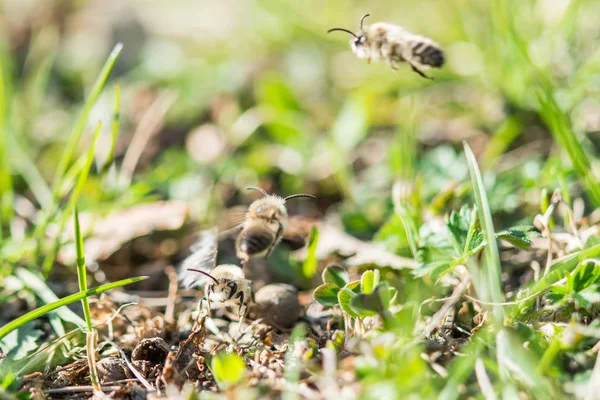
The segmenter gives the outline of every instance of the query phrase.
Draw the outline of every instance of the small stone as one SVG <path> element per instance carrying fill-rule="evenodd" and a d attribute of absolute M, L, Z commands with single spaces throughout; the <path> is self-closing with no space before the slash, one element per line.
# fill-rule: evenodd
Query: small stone
<path fill-rule="evenodd" d="M 99 377 L 100 383 L 104 384 L 122 380 L 134 378 L 132 374 L 124 360 L 118 357 L 107 357 L 97 362 L 97 369 Z"/>
<path fill-rule="evenodd" d="M 264 319 L 267 324 L 286 329 L 291 328 L 300 316 L 301 308 L 298 298 L 298 293 L 296 289 L 290 285 L 278 283 L 279 284 L 270 284 L 263 287 L 256 292 L 255 297 L 255 301 L 259 308 L 260 316 Z"/>

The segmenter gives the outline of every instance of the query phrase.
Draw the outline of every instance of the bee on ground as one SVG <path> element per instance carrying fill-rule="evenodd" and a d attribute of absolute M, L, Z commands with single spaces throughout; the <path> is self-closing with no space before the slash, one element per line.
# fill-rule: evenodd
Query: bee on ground
<path fill-rule="evenodd" d="M 189 269 L 187 270 L 200 273 L 213 280 L 206 285 L 205 294 L 205 298 L 208 304 L 209 311 L 215 303 L 224 307 L 231 306 L 237 307 L 237 315 L 241 325 L 248 312 L 249 304 L 253 297 L 250 281 L 246 279 L 244 274 L 241 268 L 235 265 L 229 264 L 223 264 L 212 269 L 209 273 L 205 271 L 197 269 Z"/>
<path fill-rule="evenodd" d="M 231 230 L 241 230 L 236 240 L 236 255 L 244 265 L 251 257 L 268 257 L 271 252 L 280 242 L 284 236 L 288 222 L 288 215 L 285 204 L 289 199 L 304 197 L 316 199 L 315 196 L 307 194 L 296 194 L 283 198 L 273 194 L 269 194 L 262 189 L 257 187 L 248 187 L 247 190 L 255 190 L 262 193 L 264 197 L 253 202 L 249 207 L 245 214 L 243 222 Z"/>
<path fill-rule="evenodd" d="M 250 280 L 246 279 L 242 268 L 232 264 L 223 264 L 216 267 L 217 251 L 217 229 L 210 229 L 201 232 L 199 240 L 192 248 L 192 253 L 179 265 L 179 279 L 182 286 L 188 288 L 199 286 L 210 280 L 205 287 L 204 298 L 207 302 L 209 311 L 215 305 L 225 307 L 230 306 L 237 307 L 237 315 L 241 322 L 248 312 L 249 303 L 253 298 L 253 294 Z M 203 275 L 194 274 L 190 272 L 199 273 Z"/>
<path fill-rule="evenodd" d="M 372 59 L 387 61 L 393 69 L 397 70 L 399 64 L 406 61 L 414 72 L 427 79 L 434 79 L 424 74 L 420 69 L 441 68 L 444 63 L 444 54 L 437 43 L 428 38 L 414 34 L 397 25 L 383 22 L 377 22 L 367 26 L 363 26 L 364 19 L 370 14 L 365 14 L 360 21 L 360 34 L 358 35 L 349 30 L 342 28 L 332 28 L 328 32 L 341 31 L 351 34 L 354 38 L 350 42 L 353 52 L 360 58 L 366 58 L 369 63 Z"/>

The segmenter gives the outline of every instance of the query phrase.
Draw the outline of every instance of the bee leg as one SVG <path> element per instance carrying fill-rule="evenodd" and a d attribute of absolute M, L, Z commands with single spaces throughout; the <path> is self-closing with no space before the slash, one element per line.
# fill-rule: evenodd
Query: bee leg
<path fill-rule="evenodd" d="M 205 301 L 206 299 L 207 306 L 207 310 L 208 316 L 212 317 L 212 309 L 210 300 L 210 296 L 212 292 L 212 285 L 207 285 L 205 294 L 204 299 Z"/>
<path fill-rule="evenodd" d="M 238 319 L 242 318 L 245 316 L 245 312 L 243 316 L 241 311 L 244 306 L 245 308 L 244 299 L 244 292 L 240 291 L 235 297 L 240 300 L 239 301 L 238 314 Z"/>
<path fill-rule="evenodd" d="M 248 309 L 244 302 L 244 294 L 241 290 L 236 296 L 237 299 L 239 299 L 238 312 L 238 330 L 240 334 L 242 330 L 242 325 L 246 316 Z M 244 309 L 243 313 L 242 309 Z"/>
<path fill-rule="evenodd" d="M 430 80 L 436 80 L 432 77 L 430 77 L 426 75 L 412 64 L 410 64 L 412 70 L 424 78 Z"/>

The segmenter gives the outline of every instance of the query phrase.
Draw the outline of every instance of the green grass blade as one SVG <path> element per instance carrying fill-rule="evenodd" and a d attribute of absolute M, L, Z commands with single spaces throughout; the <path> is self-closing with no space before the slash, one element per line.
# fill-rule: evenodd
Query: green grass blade
<path fill-rule="evenodd" d="M 42 208 L 50 206 L 52 203 L 52 194 L 50 189 L 37 167 L 13 134 L 8 137 L 9 146 L 11 150 L 9 160 L 16 173 L 20 175 L 27 184 L 29 189 Z"/>
<path fill-rule="evenodd" d="M 73 156 L 73 154 L 79 142 L 86 124 L 90 111 L 95 104 L 116 62 L 123 47 L 122 43 L 118 43 L 111 52 L 100 73 L 92 89 L 88 100 L 86 101 L 69 139 L 56 170 L 53 183 L 55 188 L 60 186 L 60 182 Z"/>
<path fill-rule="evenodd" d="M 21 267 L 15 269 L 15 274 L 23 283 L 25 287 L 33 293 L 45 304 L 50 304 L 59 300 L 55 293 L 50 289 L 42 278 L 26 269 Z M 81 319 L 78 315 L 68 308 L 67 308 L 56 311 L 56 315 L 63 321 L 71 323 L 79 327 L 85 326 L 85 321 Z M 57 334 L 61 335 L 59 331 L 63 331 L 62 326 L 57 329 Z"/>
<path fill-rule="evenodd" d="M 22 316 L 0 328 L 0 340 L 7 335 L 7 334 L 25 324 L 59 308 L 78 301 L 82 299 L 133 283 L 150 278 L 146 276 L 141 276 L 139 277 L 130 278 L 107 284 L 70 295 L 57 301 L 38 308 Z"/>
<path fill-rule="evenodd" d="M 13 198 L 14 198 L 12 179 L 10 167 L 8 159 L 9 153 L 8 143 L 7 139 L 8 135 L 7 110 L 7 92 L 5 82 L 3 63 L 2 57 L 0 60 L 0 238 L 3 237 L 2 229 L 2 225 L 8 223 L 12 217 Z"/>
<path fill-rule="evenodd" d="M 576 253 L 571 254 L 560 259 L 555 260 L 551 265 L 550 272 L 538 281 L 533 283 L 530 288 L 523 290 L 518 297 L 524 298 L 525 296 L 526 300 L 521 301 L 511 309 L 511 316 L 515 319 L 520 319 L 527 314 L 534 304 L 537 298 L 551 286 L 563 278 L 568 273 L 572 271 L 578 266 L 580 262 L 586 259 L 600 257 L 600 243 L 586 249 Z"/>
<path fill-rule="evenodd" d="M 481 226 L 487 245 L 484 250 L 483 271 L 481 284 L 478 290 L 483 295 L 487 297 L 483 300 L 498 303 L 503 302 L 503 297 L 501 285 L 501 268 L 499 254 L 491 212 L 480 171 L 475 157 L 472 151 L 466 142 L 464 142 L 465 153 L 468 165 L 480 222 Z M 502 306 L 498 305 L 492 307 L 497 323 L 502 324 L 504 319 L 504 312 Z"/>
<path fill-rule="evenodd" d="M 80 195 L 87 180 L 94 158 L 96 146 L 101 132 L 101 123 L 99 121 L 94 135 L 92 144 L 87 154 L 86 162 L 79 175 L 77 183 L 69 200 L 59 224 L 59 232 L 55 241 L 53 250 L 49 256 L 44 261 L 43 270 L 46 277 L 52 269 L 56 255 L 60 246 L 61 236 L 65 229 L 67 221 L 79 199 Z"/>
<path fill-rule="evenodd" d="M 547 87 L 536 92 L 540 106 L 540 115 L 550 130 L 554 138 L 567 153 L 577 174 L 582 181 L 585 188 L 591 200 L 595 207 L 600 207 L 600 185 L 598 181 L 595 177 L 591 167 L 591 163 L 581 144 L 569 124 L 564 114 L 556 102 L 552 93 Z"/>
<path fill-rule="evenodd" d="M 317 247 L 319 239 L 319 232 L 315 226 L 311 229 L 307 256 L 302 267 L 303 276 L 308 279 L 312 278 L 316 274 L 318 261 L 316 254 Z"/>
<path fill-rule="evenodd" d="M 120 116 L 121 98 L 121 94 L 120 85 L 115 84 L 115 100 L 113 116 L 112 122 L 111 137 L 111 144 L 108 156 L 102 168 L 102 173 L 106 173 L 112 164 L 114 160 L 115 151 L 117 142 L 120 124 Z"/>
<path fill-rule="evenodd" d="M 87 274 L 84 254 L 83 239 L 81 232 L 77 207 L 75 207 L 74 214 L 75 235 L 76 253 L 76 259 L 79 287 L 80 291 L 87 291 Z M 92 332 L 93 328 L 91 318 L 90 306 L 87 297 L 82 299 L 83 310 L 88 332 Z"/>

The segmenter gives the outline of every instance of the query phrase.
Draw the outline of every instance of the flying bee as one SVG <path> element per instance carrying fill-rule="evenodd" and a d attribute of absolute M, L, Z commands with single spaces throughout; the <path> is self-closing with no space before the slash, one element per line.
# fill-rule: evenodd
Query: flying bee
<path fill-rule="evenodd" d="M 420 69 L 441 68 L 444 63 L 444 54 L 437 43 L 428 38 L 414 34 L 397 25 L 383 22 L 377 22 L 367 26 L 363 26 L 364 19 L 370 14 L 365 14 L 360 21 L 360 34 L 358 35 L 349 30 L 342 28 L 332 28 L 328 32 L 341 31 L 351 34 L 354 38 L 350 40 L 352 50 L 360 59 L 366 59 L 369 64 L 372 59 L 387 61 L 393 69 L 397 70 L 400 63 L 407 62 L 414 72 L 427 79 L 433 79 L 424 74 Z"/>
<path fill-rule="evenodd" d="M 202 270 L 190 268 L 187 270 L 200 273 L 213 280 L 206 285 L 205 294 L 205 298 L 208 304 L 208 309 L 212 309 L 212 304 L 217 303 L 224 307 L 231 306 L 237 307 L 237 315 L 241 325 L 248 312 L 249 304 L 253 297 L 252 295 L 251 282 L 247 280 L 241 268 L 235 265 L 229 264 L 223 264 L 212 269 L 209 273 Z"/>
<path fill-rule="evenodd" d="M 246 211 L 244 221 L 237 227 L 233 230 L 241 229 L 236 240 L 236 255 L 244 265 L 251 257 L 268 257 L 274 248 L 279 244 L 283 237 L 288 223 L 288 214 L 285 204 L 289 199 L 304 197 L 316 199 L 315 196 L 307 194 L 296 194 L 283 198 L 276 195 L 269 194 L 262 189 L 257 187 L 248 187 L 247 190 L 256 190 L 262 193 L 264 197 L 253 202 Z"/>

